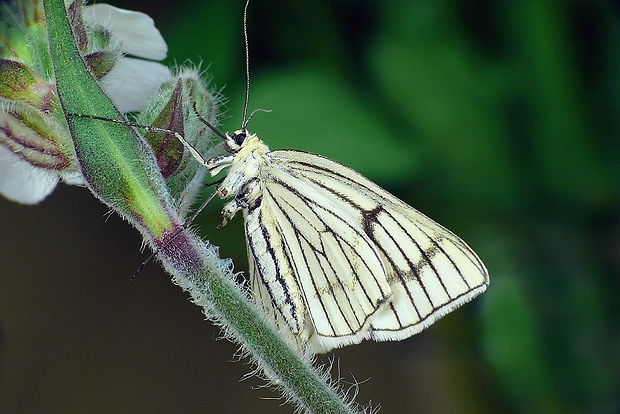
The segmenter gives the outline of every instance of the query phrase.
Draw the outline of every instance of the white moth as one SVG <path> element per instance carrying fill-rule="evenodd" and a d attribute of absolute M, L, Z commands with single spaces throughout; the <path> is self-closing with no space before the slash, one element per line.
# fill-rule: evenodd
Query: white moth
<path fill-rule="evenodd" d="M 318 155 L 294 150 L 271 150 L 255 135 L 243 128 L 225 136 L 224 148 L 229 153 L 205 161 L 197 152 L 191 151 L 213 176 L 229 167 L 228 174 L 214 193 L 223 199 L 232 199 L 222 209 L 223 225 L 241 210 L 244 214 L 251 289 L 255 300 L 274 321 L 279 329 L 288 328 L 301 343 L 307 343 L 313 353 L 319 353 L 367 339 L 380 341 L 405 339 L 419 332 L 447 313 L 475 297 L 486 289 L 489 279 L 484 265 L 475 253 L 457 236 L 348 167 Z"/>
<path fill-rule="evenodd" d="M 308 345 L 310 352 L 319 353 L 368 339 L 379 341 L 402 340 L 421 331 L 446 314 L 483 292 L 489 284 L 488 273 L 483 263 L 467 244 L 457 236 L 353 170 L 337 162 L 315 154 L 292 150 L 271 151 L 256 135 L 248 132 L 246 127 L 252 115 L 246 119 L 249 90 L 249 57 L 246 24 L 247 5 L 246 1 L 243 24 L 246 49 L 246 95 L 242 128 L 231 134 L 223 134 L 196 113 L 203 122 L 224 140 L 225 155 L 206 160 L 179 135 L 175 134 L 194 157 L 214 176 L 227 168 L 229 172 L 213 194 L 229 200 L 222 209 L 223 225 L 241 210 L 244 216 L 251 289 L 255 300 L 280 329 L 289 329 L 299 343 Z M 193 219 L 211 199 L 212 195 L 187 222 Z"/>

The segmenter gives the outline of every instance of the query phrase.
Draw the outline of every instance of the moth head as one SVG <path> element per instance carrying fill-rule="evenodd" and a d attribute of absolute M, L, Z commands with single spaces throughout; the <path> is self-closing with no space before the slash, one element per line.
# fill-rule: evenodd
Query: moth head
<path fill-rule="evenodd" d="M 243 145 L 245 141 L 248 134 L 246 129 L 244 128 L 235 131 L 233 134 L 226 133 L 226 139 L 224 143 L 224 148 L 227 152 L 232 153 L 238 152 Z"/>

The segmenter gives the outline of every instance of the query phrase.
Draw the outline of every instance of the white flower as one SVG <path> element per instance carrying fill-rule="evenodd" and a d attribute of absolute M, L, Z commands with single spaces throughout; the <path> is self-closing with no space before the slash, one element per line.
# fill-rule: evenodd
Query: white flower
<path fill-rule="evenodd" d="M 111 35 L 113 48 L 120 50 L 123 54 L 101 81 L 103 88 L 121 112 L 141 111 L 148 99 L 154 95 L 162 84 L 170 80 L 172 76 L 168 68 L 154 60 L 163 60 L 167 53 L 167 46 L 159 31 L 155 28 L 153 20 L 144 13 L 124 10 L 105 4 L 99 4 L 83 7 L 83 18 L 90 27 L 102 27 Z M 2 145 L 0 138 L 0 194 L 11 200 L 25 204 L 36 204 L 49 195 L 54 189 L 60 179 L 70 185 L 83 185 L 84 181 L 75 162 L 65 170 L 46 169 L 34 165 Z M 12 105 L 0 102 L 0 124 L 3 124 L 3 112 L 10 110 Z M 0 134 L 5 134 L 6 139 L 21 139 L 22 136 L 13 137 L 9 135 L 15 131 L 6 132 L 0 129 Z M 48 119 L 47 114 L 40 114 Z"/>
<path fill-rule="evenodd" d="M 159 31 L 155 27 L 152 17 L 140 12 L 124 10 L 107 4 L 97 4 L 84 7 L 83 18 L 93 24 L 97 24 L 106 28 L 114 37 L 121 51 L 125 54 L 145 59 L 139 59 L 125 56 L 119 59 L 112 70 L 102 79 L 102 86 L 121 112 L 141 111 L 146 100 L 154 94 L 163 83 L 171 79 L 170 69 L 163 65 L 150 60 L 163 60 L 167 53 L 167 46 Z"/>
<path fill-rule="evenodd" d="M 36 167 L 12 153 L 4 147 L 0 145 L 0 194 L 12 201 L 24 204 L 35 204 L 39 202 L 49 195 L 55 188 L 59 180 L 59 176 L 56 172 Z"/>

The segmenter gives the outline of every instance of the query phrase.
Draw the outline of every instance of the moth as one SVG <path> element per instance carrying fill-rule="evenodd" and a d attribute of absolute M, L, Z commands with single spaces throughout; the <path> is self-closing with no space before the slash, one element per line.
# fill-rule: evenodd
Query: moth
<path fill-rule="evenodd" d="M 472 299 L 486 289 L 489 279 L 485 266 L 471 248 L 457 236 L 352 169 L 322 156 L 295 150 L 270 150 L 264 142 L 245 128 L 246 121 L 241 129 L 223 136 L 226 154 L 205 161 L 198 153 L 193 154 L 214 176 L 228 167 L 228 173 L 215 192 L 218 197 L 229 200 L 222 209 L 223 225 L 241 211 L 244 217 L 251 289 L 255 300 L 273 320 L 278 328 L 290 330 L 300 342 L 307 343 L 312 352 L 319 353 L 368 339 L 380 341 L 405 339 L 419 332 L 447 313 Z"/>

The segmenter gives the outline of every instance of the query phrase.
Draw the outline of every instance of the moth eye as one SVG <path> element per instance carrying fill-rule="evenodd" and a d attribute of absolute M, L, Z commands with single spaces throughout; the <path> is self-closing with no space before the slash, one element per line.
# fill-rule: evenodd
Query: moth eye
<path fill-rule="evenodd" d="M 233 139 L 237 145 L 241 146 L 245 140 L 246 138 L 246 133 L 244 132 L 237 132 L 233 135 Z"/>
<path fill-rule="evenodd" d="M 226 133 L 226 140 L 224 143 L 224 147 L 227 152 L 232 153 L 239 151 L 245 140 L 247 136 L 246 132 L 243 130 L 238 130 L 231 135 Z"/>

